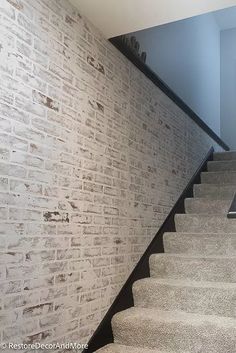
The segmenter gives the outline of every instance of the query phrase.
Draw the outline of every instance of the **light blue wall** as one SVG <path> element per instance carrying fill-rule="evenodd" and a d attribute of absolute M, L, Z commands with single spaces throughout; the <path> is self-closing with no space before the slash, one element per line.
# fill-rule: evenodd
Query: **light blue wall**
<path fill-rule="evenodd" d="M 208 14 L 189 19 L 133 33 L 140 43 L 141 49 L 147 52 L 147 63 L 170 87 L 178 95 L 220 136 L 220 31 L 213 14 Z"/>
<path fill-rule="evenodd" d="M 233 150 L 236 150 L 236 29 L 229 29 L 221 32 L 221 132 L 223 140 L 225 140 Z"/>

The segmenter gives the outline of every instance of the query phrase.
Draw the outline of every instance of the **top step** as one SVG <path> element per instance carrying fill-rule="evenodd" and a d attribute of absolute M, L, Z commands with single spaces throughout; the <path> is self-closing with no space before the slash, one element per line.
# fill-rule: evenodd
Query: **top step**
<path fill-rule="evenodd" d="M 236 151 L 231 151 L 227 152 L 218 152 L 214 153 L 214 158 L 213 156 L 214 161 L 219 161 L 232 160 L 236 160 Z"/>

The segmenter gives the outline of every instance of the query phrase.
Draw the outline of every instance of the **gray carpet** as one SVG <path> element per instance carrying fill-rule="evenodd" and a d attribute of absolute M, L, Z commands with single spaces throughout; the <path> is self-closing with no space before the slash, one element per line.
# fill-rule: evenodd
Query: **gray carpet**
<path fill-rule="evenodd" d="M 236 189 L 236 152 L 214 153 L 214 161 L 208 162 L 208 171 L 201 174 L 202 184 L 194 186 L 194 198 L 185 200 L 185 214 L 175 216 L 176 232 L 164 234 L 165 254 L 155 254 L 150 257 L 150 269 L 151 277 L 137 281 L 133 287 L 134 307 L 116 314 L 113 318 L 112 325 L 115 343 L 100 349 L 98 353 L 236 353 L 236 219 L 227 219 L 227 214 Z"/>

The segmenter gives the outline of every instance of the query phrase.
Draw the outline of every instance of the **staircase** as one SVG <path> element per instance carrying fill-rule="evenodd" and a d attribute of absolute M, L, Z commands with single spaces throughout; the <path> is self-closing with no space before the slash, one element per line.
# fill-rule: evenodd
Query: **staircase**
<path fill-rule="evenodd" d="M 185 214 L 177 214 L 175 218 L 176 232 L 172 233 L 165 233 L 164 240 L 165 254 L 155 254 L 150 257 L 150 269 L 151 277 L 136 281 L 133 287 L 134 307 L 116 314 L 113 318 L 112 324 L 115 343 L 100 349 L 98 353 L 236 353 L 236 219 L 227 219 L 227 214 L 236 189 L 236 152 L 214 153 L 214 160 L 208 163 L 208 171 L 201 174 L 202 184 L 194 185 L 194 198 L 185 200 Z"/>

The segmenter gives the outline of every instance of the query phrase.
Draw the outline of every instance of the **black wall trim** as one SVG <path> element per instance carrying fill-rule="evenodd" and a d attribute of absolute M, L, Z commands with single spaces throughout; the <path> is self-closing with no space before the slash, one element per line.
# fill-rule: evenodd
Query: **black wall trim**
<path fill-rule="evenodd" d="M 132 286 L 134 282 L 142 278 L 150 277 L 149 266 L 149 258 L 152 253 L 164 253 L 163 242 L 163 234 L 166 232 L 173 232 L 176 230 L 174 220 L 175 214 L 185 213 L 184 202 L 185 198 L 193 197 L 193 185 L 200 183 L 200 176 L 201 172 L 206 170 L 207 166 L 207 162 L 213 159 L 213 153 L 214 151 L 213 146 L 209 151 L 179 198 L 156 235 L 141 258 L 121 290 L 110 308 L 89 342 L 88 349 L 84 350 L 83 353 L 92 353 L 109 343 L 113 342 L 113 337 L 111 323 L 111 319 L 116 313 L 126 309 L 134 305 L 132 291 Z"/>
<path fill-rule="evenodd" d="M 110 42 L 121 52 L 147 77 L 159 88 L 178 106 L 199 126 L 214 140 L 225 150 L 228 151 L 230 150 L 229 146 L 225 143 L 221 139 L 198 115 L 177 95 L 158 77 L 156 73 L 155 73 L 145 64 L 130 50 L 126 47 L 120 39 L 120 37 L 115 37 L 110 39 Z"/>

